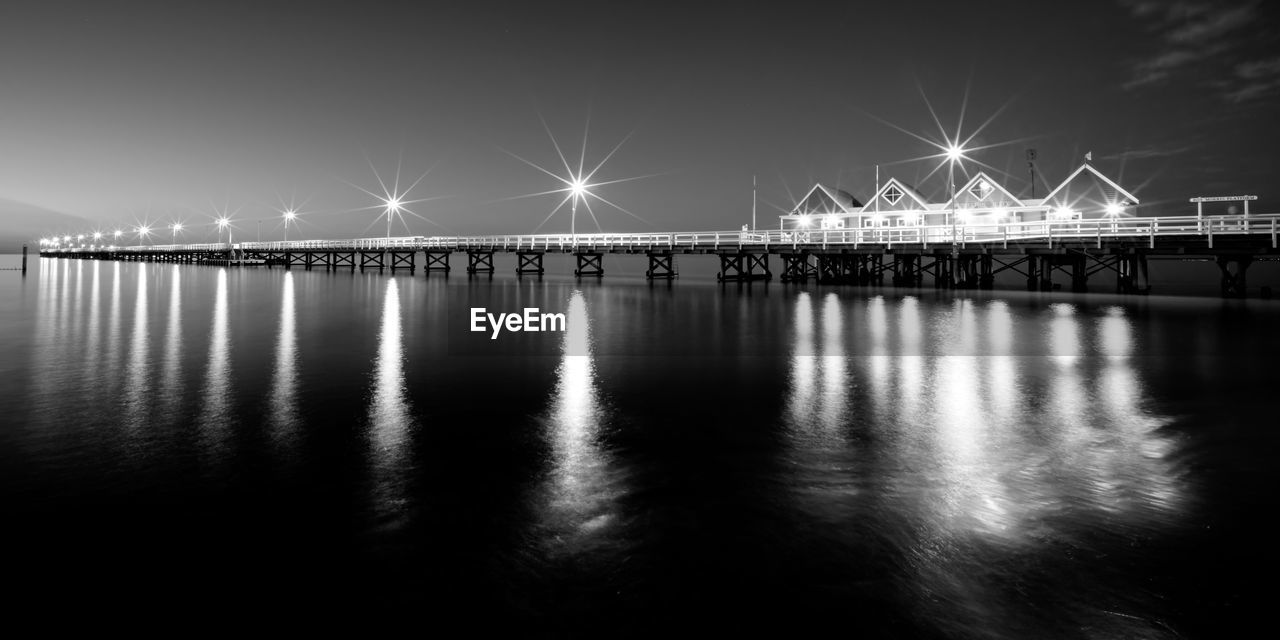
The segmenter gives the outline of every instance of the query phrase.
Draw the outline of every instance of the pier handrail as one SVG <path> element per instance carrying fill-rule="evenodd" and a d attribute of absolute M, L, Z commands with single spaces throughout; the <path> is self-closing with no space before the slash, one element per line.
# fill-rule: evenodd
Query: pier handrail
<path fill-rule="evenodd" d="M 789 246 L 881 246 L 975 244 L 1044 239 L 1048 245 L 1069 240 L 1090 239 L 1100 243 L 1104 238 L 1133 238 L 1154 244 L 1156 237 L 1195 236 L 1207 238 L 1211 247 L 1215 237 L 1226 235 L 1270 235 L 1275 240 L 1280 214 L 1255 214 L 1251 215 L 1130 217 L 1012 222 L 980 221 L 941 225 L 913 225 L 823 229 L 804 228 L 659 232 L 630 232 L 443 236 L 416 236 L 346 239 L 202 243 L 126 246 L 85 245 L 47 249 L 41 252 L 102 252 L 124 251 L 144 253 L 245 251 L 268 252 L 310 251 L 411 251 L 434 250 L 574 251 L 661 250 L 685 249 L 722 250 L 732 248 L 757 250 Z"/>

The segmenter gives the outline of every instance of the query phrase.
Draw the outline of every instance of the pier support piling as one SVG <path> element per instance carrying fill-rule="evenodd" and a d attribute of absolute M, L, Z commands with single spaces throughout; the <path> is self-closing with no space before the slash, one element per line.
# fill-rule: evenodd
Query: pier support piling
<path fill-rule="evenodd" d="M 891 280 L 893 286 L 918 288 L 922 285 L 923 275 L 921 270 L 922 260 L 920 254 L 894 254 L 892 266 L 893 274 Z"/>
<path fill-rule="evenodd" d="M 717 275 L 717 280 L 723 282 L 732 281 L 745 282 L 759 280 L 768 280 L 772 277 L 768 264 L 768 254 L 755 254 L 743 252 L 737 253 L 720 253 L 721 270 Z"/>
<path fill-rule="evenodd" d="M 391 260 L 390 268 L 393 273 L 399 269 L 407 269 L 411 274 L 415 269 L 415 263 L 416 251 L 393 251 L 388 252 L 390 256 Z"/>
<path fill-rule="evenodd" d="M 1220 270 L 1221 276 L 1220 284 L 1222 298 L 1247 298 L 1247 286 L 1246 277 L 1248 268 L 1253 261 L 1253 257 L 1248 255 L 1234 255 L 1230 256 L 1220 255 L 1215 260 Z M 1234 262 L 1235 268 L 1230 268 Z"/>
<path fill-rule="evenodd" d="M 583 252 L 575 254 L 577 266 L 573 274 L 578 277 L 602 277 L 604 273 L 602 265 L 603 254 L 598 252 Z"/>
<path fill-rule="evenodd" d="M 376 268 L 380 271 L 386 267 L 384 256 L 384 252 L 380 251 L 374 251 L 370 252 L 360 251 L 360 268 L 362 271 L 367 268 Z"/>
<path fill-rule="evenodd" d="M 544 274 L 543 260 L 544 252 L 517 252 L 518 263 L 516 271 L 517 275 L 531 274 L 540 276 Z"/>
<path fill-rule="evenodd" d="M 484 272 L 491 274 L 494 272 L 493 261 L 493 250 L 487 251 L 467 251 L 468 261 L 467 273 L 472 274 Z"/>
<path fill-rule="evenodd" d="M 783 271 L 780 279 L 784 282 L 806 281 L 810 277 L 817 277 L 818 269 L 811 259 L 809 253 L 784 253 L 780 255 L 783 263 Z"/>
<path fill-rule="evenodd" d="M 425 257 L 424 266 L 424 273 L 428 274 L 433 271 L 440 271 L 448 274 L 451 270 L 449 259 L 451 251 L 435 251 L 427 250 L 423 252 Z"/>
<path fill-rule="evenodd" d="M 647 252 L 649 266 L 645 273 L 646 279 L 673 279 L 677 277 L 678 273 L 675 268 L 674 255 L 668 252 Z"/>

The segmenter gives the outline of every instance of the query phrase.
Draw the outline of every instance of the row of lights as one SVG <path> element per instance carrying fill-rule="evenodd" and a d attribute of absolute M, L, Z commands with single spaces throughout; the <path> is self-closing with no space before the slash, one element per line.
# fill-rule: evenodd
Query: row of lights
<path fill-rule="evenodd" d="M 1054 219 L 1072 219 L 1079 211 L 1066 207 L 1060 207 L 1051 211 L 1050 216 Z M 1108 203 L 1103 210 L 1108 217 L 1115 217 L 1124 213 L 1125 209 L 1124 205 L 1117 203 Z M 966 209 L 960 209 L 956 211 L 956 218 L 962 222 L 967 222 L 972 214 L 972 210 Z M 998 219 L 1003 219 L 1011 216 L 1012 212 L 1004 208 L 997 208 L 992 210 L 993 216 Z M 802 227 L 810 227 L 813 222 L 814 215 L 801 215 L 798 220 L 798 224 Z M 877 224 L 883 223 L 887 218 L 885 214 L 875 214 L 870 219 Z M 823 215 L 830 225 L 840 218 L 834 214 Z M 919 215 L 914 220 L 919 223 Z"/>
<path fill-rule="evenodd" d="M 98 246 L 107 237 L 117 242 L 127 233 L 122 229 L 116 229 L 109 234 L 97 230 L 91 234 L 82 234 L 45 237 L 39 240 L 40 245 L 49 247 L 72 246 L 84 246 L 86 240 L 92 239 L 92 246 Z M 140 241 L 150 236 L 153 231 L 152 225 L 144 225 L 134 226 L 128 234 L 136 236 Z M 216 219 L 214 223 L 218 229 L 220 242 L 222 231 L 230 228 L 232 220 L 224 215 Z M 296 211 L 290 209 L 283 212 L 282 216 L 285 223 L 285 236 L 287 241 L 287 231 L 288 225 L 294 222 L 298 215 Z M 175 241 L 178 234 L 185 230 L 185 226 L 180 222 L 174 222 L 167 227 Z M 113 244 L 109 248 L 113 248 L 117 245 Z"/>

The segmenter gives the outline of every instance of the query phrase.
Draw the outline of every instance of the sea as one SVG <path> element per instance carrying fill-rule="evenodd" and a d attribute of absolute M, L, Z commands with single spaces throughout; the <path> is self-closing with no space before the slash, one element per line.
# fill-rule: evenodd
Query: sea
<path fill-rule="evenodd" d="M 695 264 L 674 281 L 648 281 L 630 264 L 602 278 L 574 278 L 564 262 L 541 277 L 516 277 L 513 259 L 500 256 L 493 276 L 432 273 L 204 266 L 31 257 L 28 273 L 0 271 L 0 545 L 9 617 L 182 620 L 186 631 L 212 620 L 407 621 L 422 630 L 511 631 L 523 636 L 632 636 L 760 633 L 889 638 L 1239 638 L 1271 620 L 1278 566 L 1272 517 L 1278 508 L 1280 301 L 1183 295 L 947 290 L 781 282 L 717 283 Z M 524 314 L 549 315 L 538 331 L 493 330 L 488 314 Z"/>

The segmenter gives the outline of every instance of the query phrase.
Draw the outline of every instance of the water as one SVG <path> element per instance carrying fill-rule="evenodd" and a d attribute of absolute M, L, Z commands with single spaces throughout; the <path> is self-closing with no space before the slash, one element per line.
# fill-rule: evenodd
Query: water
<path fill-rule="evenodd" d="M 132 607 L 209 618 L 265 613 L 321 621 L 337 614 L 486 625 L 518 622 L 527 633 L 572 627 L 601 636 L 702 625 L 721 630 L 781 623 L 794 632 L 834 628 L 855 635 L 952 638 L 1213 637 L 1255 621 L 1275 594 L 1276 554 L 1265 521 L 1275 508 L 1274 359 L 1280 306 L 1262 301 L 1019 293 L 964 293 L 780 285 L 737 287 L 690 280 L 650 286 L 637 279 L 482 279 L 38 260 L 27 277 L 1 277 L 0 485 L 9 605 L 16 610 L 118 612 Z M 568 332 L 488 338 L 466 331 L 469 306 L 506 310 L 535 306 L 566 314 Z"/>

